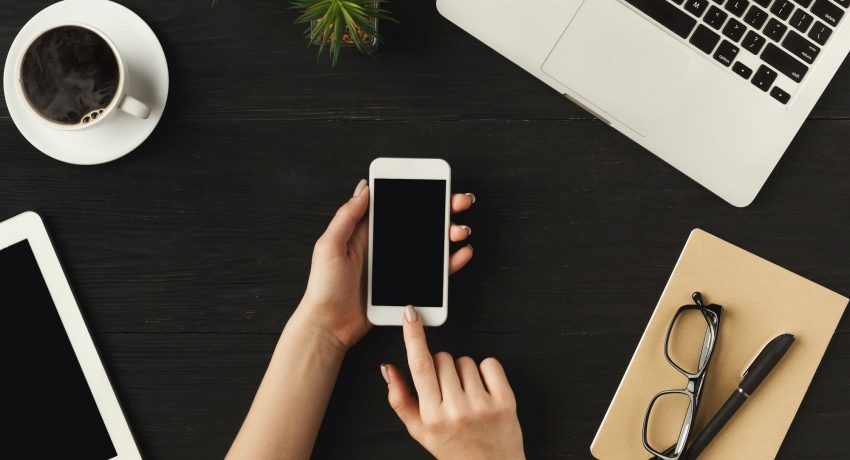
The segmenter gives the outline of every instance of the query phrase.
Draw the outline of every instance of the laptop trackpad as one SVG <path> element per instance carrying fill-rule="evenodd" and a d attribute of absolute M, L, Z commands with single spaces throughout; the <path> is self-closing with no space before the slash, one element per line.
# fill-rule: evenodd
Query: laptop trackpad
<path fill-rule="evenodd" d="M 669 108 L 669 104 L 679 90 L 691 66 L 691 57 L 669 41 L 660 28 L 614 0 L 586 0 L 572 20 L 542 67 L 543 71 L 621 123 L 644 136 L 656 120 Z"/>

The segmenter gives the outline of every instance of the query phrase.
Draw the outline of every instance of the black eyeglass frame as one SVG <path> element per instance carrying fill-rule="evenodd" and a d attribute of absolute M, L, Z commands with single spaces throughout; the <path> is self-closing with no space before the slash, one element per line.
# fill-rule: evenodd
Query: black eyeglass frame
<path fill-rule="evenodd" d="M 656 394 L 649 403 L 645 416 L 643 427 L 642 438 L 644 448 L 658 459 L 667 460 L 680 460 L 685 451 L 693 424 L 696 418 L 703 386 L 717 342 L 722 314 L 722 306 L 714 304 L 704 305 L 700 292 L 694 292 L 692 296 L 695 304 L 683 306 L 679 308 L 668 326 L 664 349 L 665 358 L 671 366 L 688 379 L 688 383 L 684 389 L 663 391 Z M 706 332 L 698 365 L 696 372 L 691 373 L 677 365 L 670 356 L 669 351 L 670 336 L 677 319 L 684 313 L 695 309 L 702 313 L 707 323 Z M 647 429 L 652 408 L 659 398 L 673 394 L 681 394 L 689 398 L 688 410 L 683 421 L 676 444 L 663 452 L 659 452 L 650 445 L 647 436 Z"/>

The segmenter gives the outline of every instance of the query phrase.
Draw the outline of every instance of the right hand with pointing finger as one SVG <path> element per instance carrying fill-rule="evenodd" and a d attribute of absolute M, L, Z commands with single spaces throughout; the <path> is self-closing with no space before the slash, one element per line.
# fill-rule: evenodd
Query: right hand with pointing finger
<path fill-rule="evenodd" d="M 454 360 L 450 354 L 443 351 L 432 356 L 427 346 L 423 325 L 414 307 L 408 306 L 404 312 L 403 328 L 409 366 L 418 398 L 412 394 L 405 378 L 396 366 L 388 364 L 381 365 L 381 372 L 388 385 L 389 402 L 414 439 L 439 459 L 486 459 L 525 459 L 521 430 L 516 411 L 516 401 L 501 364 L 495 358 L 487 358 L 478 365 L 468 356 Z"/>

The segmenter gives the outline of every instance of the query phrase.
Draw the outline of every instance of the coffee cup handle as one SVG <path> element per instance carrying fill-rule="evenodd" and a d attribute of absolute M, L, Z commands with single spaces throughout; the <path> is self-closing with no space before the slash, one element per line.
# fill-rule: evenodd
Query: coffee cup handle
<path fill-rule="evenodd" d="M 151 108 L 146 104 L 126 94 L 118 107 L 120 110 L 141 119 L 147 119 L 151 113 Z"/>

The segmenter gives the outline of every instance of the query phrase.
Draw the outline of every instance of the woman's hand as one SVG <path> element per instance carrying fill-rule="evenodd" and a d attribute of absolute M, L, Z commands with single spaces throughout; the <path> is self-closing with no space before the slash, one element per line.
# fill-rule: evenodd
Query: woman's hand
<path fill-rule="evenodd" d="M 369 205 L 369 191 L 365 180 L 359 183 L 352 198 L 340 208 L 315 247 L 308 286 L 301 303 L 286 325 L 247 417 L 228 454 L 231 459 L 292 459 L 309 458 L 326 408 L 346 350 L 370 329 L 365 310 L 365 263 L 367 259 L 368 222 L 365 218 Z M 459 270 L 472 258 L 472 248 L 468 245 L 451 255 L 449 263 L 451 273 Z M 472 194 L 452 195 L 452 212 L 459 212 L 469 208 L 475 200 Z M 451 224 L 450 237 L 452 241 L 464 241 L 471 232 L 468 227 Z"/>
<path fill-rule="evenodd" d="M 371 327 L 366 316 L 365 306 L 366 294 L 366 262 L 368 258 L 368 221 L 366 217 L 369 206 L 369 188 L 366 180 L 361 180 L 354 192 L 353 197 L 339 209 L 325 232 L 316 243 L 313 254 L 311 271 L 306 292 L 293 318 L 315 328 L 316 334 L 327 334 L 343 349 L 351 348 Z M 450 255 L 449 263 L 450 273 L 458 271 L 469 262 L 473 255 L 473 249 L 469 244 Z M 452 195 L 451 203 L 452 212 L 457 213 L 468 209 L 475 201 L 475 195 L 468 193 Z M 450 228 L 450 239 L 454 242 L 464 241 L 472 232 L 468 226 L 452 224 Z"/>
<path fill-rule="evenodd" d="M 443 352 L 431 356 L 425 339 L 424 328 L 414 307 L 408 306 L 404 314 L 403 327 L 409 365 L 418 399 L 412 395 L 403 375 L 395 366 L 383 364 L 380 371 L 388 383 L 388 401 L 413 437 L 438 459 L 524 459 L 522 435 L 516 411 L 516 402 L 503 368 L 495 358 L 487 358 L 478 365 L 468 356 L 453 360 L 450 354 Z"/>

